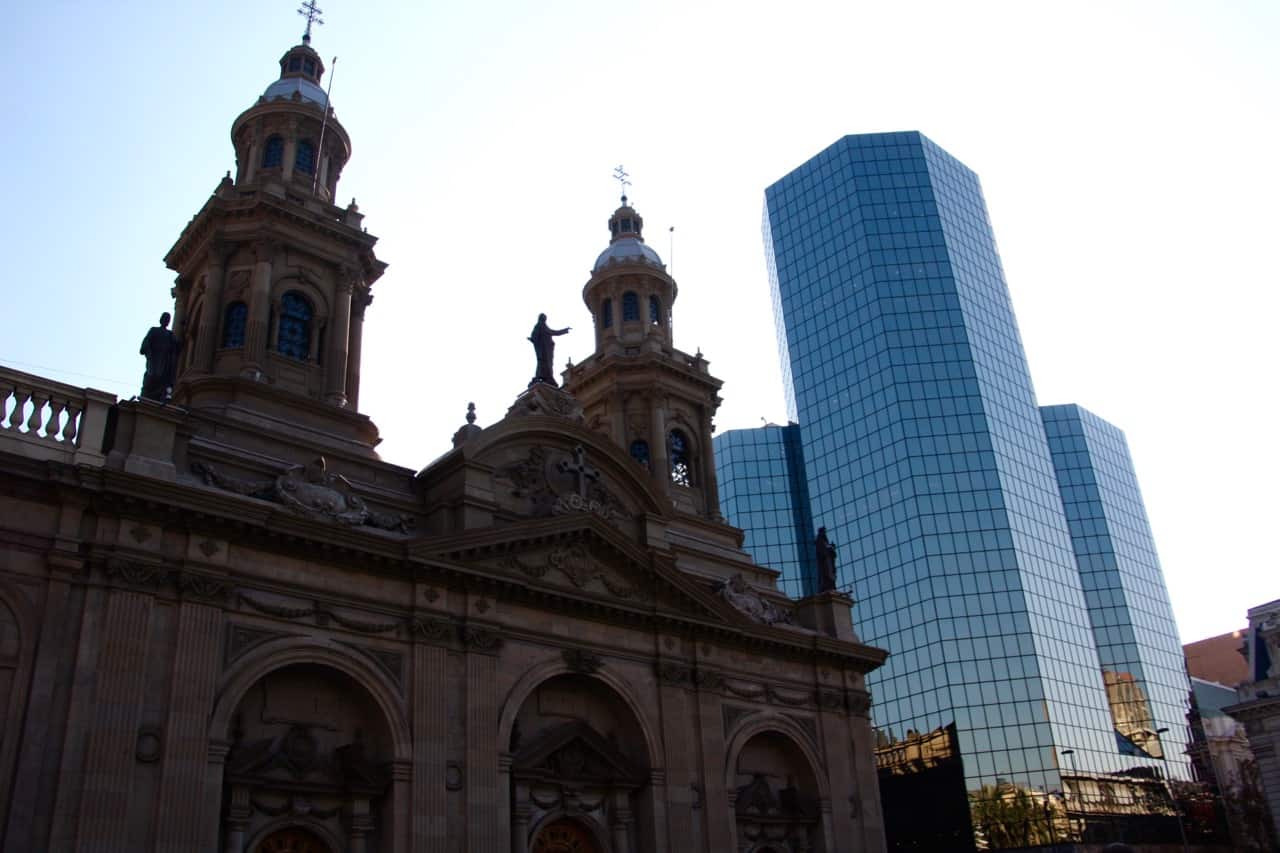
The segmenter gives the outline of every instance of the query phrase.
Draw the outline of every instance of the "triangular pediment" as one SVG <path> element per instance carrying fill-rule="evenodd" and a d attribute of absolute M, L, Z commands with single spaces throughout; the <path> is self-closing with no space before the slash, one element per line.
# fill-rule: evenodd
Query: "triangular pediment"
<path fill-rule="evenodd" d="M 472 573 L 503 578 L 544 594 L 549 593 L 657 616 L 670 616 L 720 624 L 747 625 L 751 622 L 708 588 L 677 570 L 669 556 L 639 545 L 604 519 L 588 514 L 534 520 L 423 541 L 413 547 L 414 556 L 457 564 Z"/>
<path fill-rule="evenodd" d="M 574 721 L 546 730 L 530 740 L 514 757 L 512 763 L 512 774 L 517 778 L 559 782 L 568 781 L 613 787 L 637 787 L 644 783 L 646 775 L 642 769 L 637 767 L 618 749 L 584 721 Z"/>

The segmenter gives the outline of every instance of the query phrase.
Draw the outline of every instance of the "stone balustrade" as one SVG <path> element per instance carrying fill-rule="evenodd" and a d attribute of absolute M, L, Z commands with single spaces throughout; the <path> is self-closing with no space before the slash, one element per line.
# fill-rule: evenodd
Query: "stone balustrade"
<path fill-rule="evenodd" d="M 75 464 L 102 465 L 104 456 L 102 450 L 108 412 L 117 399 L 114 395 L 93 389 L 77 387 L 19 371 L 0 365 L 0 450 L 38 459 L 52 459 Z"/>

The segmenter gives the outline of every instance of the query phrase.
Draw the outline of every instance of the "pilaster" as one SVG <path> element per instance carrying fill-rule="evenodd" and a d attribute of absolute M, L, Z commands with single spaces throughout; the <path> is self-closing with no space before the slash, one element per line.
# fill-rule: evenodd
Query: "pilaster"
<path fill-rule="evenodd" d="M 447 850 L 448 836 L 446 775 L 447 771 L 447 728 L 448 724 L 447 651 L 444 646 L 419 643 L 413 649 L 414 662 L 412 716 L 413 733 L 412 816 L 412 850 L 416 853 L 443 853 Z"/>
<path fill-rule="evenodd" d="M 131 833 L 128 823 L 132 773 L 143 693 L 153 597 L 149 594 L 128 589 L 114 589 L 109 594 L 101 635 L 101 652 L 98 659 L 93 705 L 94 718 L 89 727 L 75 849 L 80 853 L 111 853 L 127 847 Z"/>
<path fill-rule="evenodd" d="M 246 359 L 243 372 L 255 378 L 264 363 L 268 342 L 270 307 L 270 290 L 274 256 L 277 248 L 275 241 L 262 240 L 254 244 L 255 263 L 252 274 L 249 318 L 246 327 Z"/>
<path fill-rule="evenodd" d="M 179 605 L 177 633 L 160 783 L 156 850 L 177 853 L 200 849 L 212 849 L 216 844 L 216 836 L 207 836 L 208 812 L 217 810 L 217 800 L 209 800 L 204 795 L 209 749 L 208 714 L 213 704 L 218 670 L 222 620 L 221 609 L 198 601 L 184 601 Z"/>
<path fill-rule="evenodd" d="M 354 271 L 344 268 L 335 271 L 336 281 L 333 311 L 330 323 L 326 371 L 326 401 L 340 407 L 345 407 L 348 401 L 346 389 L 348 349 L 351 321 L 352 296 L 354 285 Z"/>
<path fill-rule="evenodd" d="M 467 647 L 466 662 L 466 767 L 467 853 L 506 853 L 510 843 L 503 843 L 509 832 L 509 826 L 500 826 L 499 811 L 496 677 L 497 673 L 497 655 L 502 640 L 493 629 L 468 626 L 463 629 L 464 643 Z"/>

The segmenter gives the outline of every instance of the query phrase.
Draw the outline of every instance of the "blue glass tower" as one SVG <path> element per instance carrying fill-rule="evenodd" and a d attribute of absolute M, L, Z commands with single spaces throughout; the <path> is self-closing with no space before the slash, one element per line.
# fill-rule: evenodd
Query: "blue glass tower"
<path fill-rule="evenodd" d="M 1181 763 L 1189 735 L 1183 726 L 1170 724 L 1186 713 L 1187 681 L 1184 659 L 1160 565 L 1125 437 L 1120 429 L 1075 404 L 1041 408 L 1090 618 L 1121 753 L 1162 758 L 1167 754 Z M 1167 726 L 1169 730 L 1157 736 L 1158 729 Z"/>
<path fill-rule="evenodd" d="M 814 550 L 810 543 L 813 529 L 798 426 L 793 423 L 786 426 L 768 425 L 760 428 L 728 431 L 714 438 L 715 458 L 721 510 L 726 517 L 735 519 L 745 532 L 744 547 L 758 562 L 781 572 L 780 587 L 789 595 L 797 598 L 814 594 L 816 571 Z"/>
<path fill-rule="evenodd" d="M 855 620 L 862 638 L 893 653 L 874 679 L 874 719 L 886 747 L 944 729 L 959 757 L 978 839 L 998 847 L 998 833 L 979 826 L 993 811 L 980 804 L 1012 786 L 1050 804 L 1050 792 L 1080 793 L 1087 777 L 1185 762 L 1180 754 L 1127 737 L 1121 750 L 1107 694 L 1123 692 L 1105 681 L 1096 635 L 1054 464 L 976 174 L 918 132 L 846 136 L 768 188 L 763 230 L 790 416 L 797 424 L 813 518 L 801 555 L 815 525 L 825 525 L 839 550 L 839 582 L 858 598 Z M 1152 702 L 1149 730 L 1183 730 L 1186 689 L 1181 702 Z M 749 479 L 723 507 L 727 518 L 751 532 L 758 519 L 739 517 Z M 784 565 L 784 585 L 808 589 L 803 578 L 786 578 L 787 564 L 809 572 L 800 557 Z M 748 441 L 733 433 L 716 448 Z"/>

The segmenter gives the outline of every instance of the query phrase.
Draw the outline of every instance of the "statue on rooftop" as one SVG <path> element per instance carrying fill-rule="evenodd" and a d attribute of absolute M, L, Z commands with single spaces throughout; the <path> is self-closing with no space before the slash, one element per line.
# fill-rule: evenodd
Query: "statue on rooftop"
<path fill-rule="evenodd" d="M 815 546 L 818 580 L 818 589 L 819 593 L 834 591 L 837 585 L 837 577 L 835 561 L 836 548 L 828 539 L 825 527 L 819 527 L 815 542 Z"/>
<path fill-rule="evenodd" d="M 159 325 L 152 327 L 143 339 L 139 353 L 147 358 L 140 397 L 166 403 L 171 398 L 176 376 L 177 364 L 182 342 L 168 327 L 172 316 L 166 311 L 159 317 Z"/>
<path fill-rule="evenodd" d="M 528 338 L 534 347 L 536 355 L 536 373 L 529 387 L 539 383 L 548 384 L 553 387 L 559 387 L 553 375 L 554 351 L 555 346 L 554 337 L 570 332 L 570 327 L 558 330 L 553 329 L 548 326 L 545 313 L 539 315 L 537 323 Z"/>

